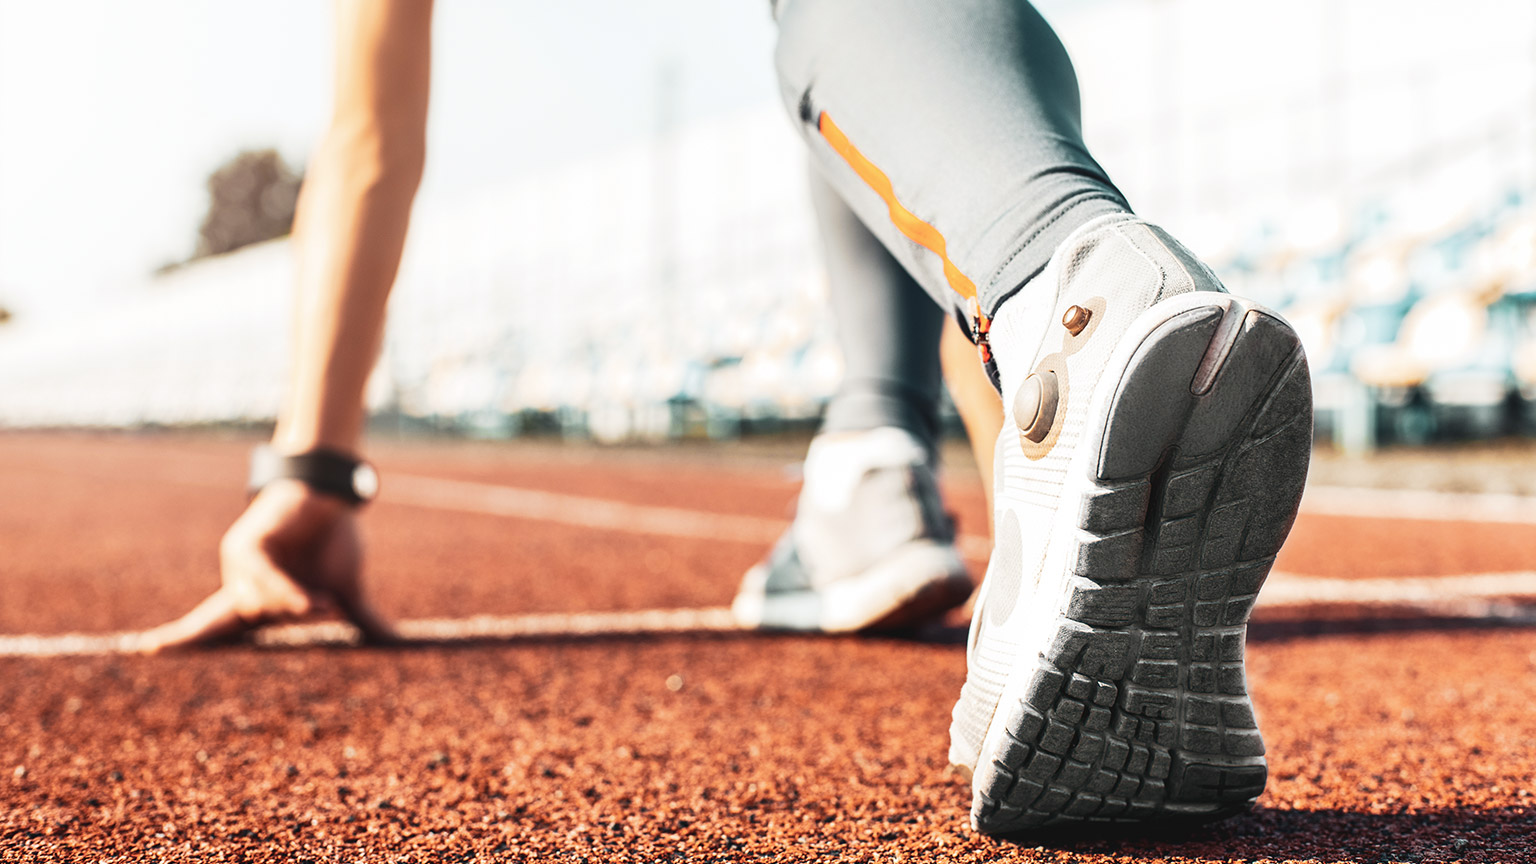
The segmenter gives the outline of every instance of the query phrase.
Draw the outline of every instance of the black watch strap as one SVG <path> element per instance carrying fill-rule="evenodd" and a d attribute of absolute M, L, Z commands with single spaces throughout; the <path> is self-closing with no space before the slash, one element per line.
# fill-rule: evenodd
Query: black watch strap
<path fill-rule="evenodd" d="M 252 451 L 248 491 L 253 495 L 277 479 L 296 479 L 318 492 L 338 497 L 355 506 L 370 502 L 378 492 L 378 475 L 370 463 L 338 451 L 318 448 L 301 454 L 285 455 L 269 445 L 260 445 Z"/>

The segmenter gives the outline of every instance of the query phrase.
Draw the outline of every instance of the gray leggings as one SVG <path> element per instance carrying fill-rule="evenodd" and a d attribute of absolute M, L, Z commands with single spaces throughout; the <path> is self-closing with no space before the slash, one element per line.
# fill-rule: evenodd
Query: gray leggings
<path fill-rule="evenodd" d="M 1129 206 L 1082 143 L 1077 79 L 1062 44 L 1040 14 L 1024 0 L 777 0 L 775 11 L 780 28 L 776 59 L 781 91 L 827 184 L 916 284 L 972 331 L 1044 267 L 1060 242 L 1077 227 L 1099 215 L 1129 211 Z M 838 255 L 879 257 L 871 243 L 836 253 L 837 236 L 858 233 L 829 226 L 829 270 L 849 373 L 882 383 L 883 392 L 926 394 L 938 361 L 916 361 L 936 355 L 937 329 L 917 324 L 922 316 L 906 309 L 912 293 L 889 265 L 871 260 L 860 266 L 837 264 Z M 891 278 L 844 278 L 844 272 L 878 273 L 889 269 Z M 819 204 L 824 226 L 847 220 Z M 838 400 L 854 400 L 861 385 L 853 379 Z M 835 401 L 828 414 L 839 419 L 844 411 Z M 868 288 L 882 296 L 848 297 Z"/>
<path fill-rule="evenodd" d="M 822 432 L 862 431 L 883 426 L 896 426 L 914 435 L 932 451 L 936 443 L 941 382 L 938 349 L 943 323 L 943 313 L 819 175 L 812 173 L 811 192 L 823 240 L 833 318 L 845 368 L 842 385 L 828 405 Z"/>

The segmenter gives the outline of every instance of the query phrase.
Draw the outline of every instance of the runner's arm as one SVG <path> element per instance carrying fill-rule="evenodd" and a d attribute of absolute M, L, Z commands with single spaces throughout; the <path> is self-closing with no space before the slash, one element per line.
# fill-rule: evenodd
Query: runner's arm
<path fill-rule="evenodd" d="M 330 124 L 312 160 L 300 199 L 294 235 L 297 266 L 293 375 L 274 437 L 275 448 L 291 454 L 323 447 L 356 454 L 364 421 L 364 388 L 382 342 L 386 302 L 399 265 L 413 199 L 423 171 L 430 64 L 431 0 L 337 0 L 335 103 Z M 395 631 L 364 597 L 361 581 L 362 547 L 355 510 L 341 499 L 320 493 L 295 480 L 279 480 L 264 487 L 226 533 L 220 546 L 221 587 L 187 614 L 142 634 L 141 648 L 148 652 L 208 642 L 274 623 L 336 610 L 356 624 L 368 642 L 391 641 Z"/>
<path fill-rule="evenodd" d="M 362 430 L 364 388 L 382 342 L 386 302 L 398 268 L 412 204 L 424 165 L 430 58 L 431 0 L 337 0 L 335 103 L 330 124 L 311 162 L 300 199 L 294 235 L 297 263 L 293 377 L 273 441 L 279 450 L 297 452 L 322 447 L 355 453 Z"/>

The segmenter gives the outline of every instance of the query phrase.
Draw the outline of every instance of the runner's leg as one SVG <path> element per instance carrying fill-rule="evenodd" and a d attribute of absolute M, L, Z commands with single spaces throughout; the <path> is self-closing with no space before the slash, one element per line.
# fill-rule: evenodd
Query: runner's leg
<path fill-rule="evenodd" d="M 845 367 L 843 383 L 827 407 L 822 434 L 865 431 L 887 426 L 906 430 L 931 451 L 936 447 L 941 380 L 938 353 L 943 315 L 911 277 L 818 174 L 812 174 L 812 195 L 822 236 L 830 293 L 830 303 Z"/>
<path fill-rule="evenodd" d="M 830 185 L 943 309 L 957 308 L 967 319 L 966 296 L 975 294 L 987 314 L 1044 268 L 1053 251 L 1072 231 L 1099 215 L 1128 212 L 1127 203 L 1083 145 L 1076 74 L 1059 39 L 1032 5 L 1014 0 L 780 0 L 777 10 L 780 34 L 776 57 L 782 94 Z"/>
<path fill-rule="evenodd" d="M 1248 807 L 1265 786 L 1265 755 L 1244 680 L 1244 634 L 1249 611 L 1296 514 L 1309 455 L 1311 399 L 1304 355 L 1292 329 L 1275 314 L 1226 295 L 1213 273 L 1167 233 L 1136 218 L 1081 143 L 1076 79 L 1062 46 L 1037 12 L 1021 0 L 781 0 L 778 61 L 782 92 L 830 183 L 942 307 L 963 311 L 1006 411 L 995 454 L 995 548 L 972 622 L 967 677 L 951 726 L 951 761 L 972 773 L 972 824 L 996 834 L 1085 819 L 1212 818 Z"/>
<path fill-rule="evenodd" d="M 845 364 L 844 382 L 828 406 L 823 428 L 809 448 L 794 522 L 767 558 L 747 572 L 732 609 L 743 625 L 781 629 L 831 631 L 903 627 L 930 619 L 963 602 L 971 592 L 970 578 L 954 544 L 954 527 L 945 510 L 935 477 L 940 386 L 938 347 L 944 315 L 820 177 L 812 176 L 812 195 L 823 239 L 832 311 Z"/>

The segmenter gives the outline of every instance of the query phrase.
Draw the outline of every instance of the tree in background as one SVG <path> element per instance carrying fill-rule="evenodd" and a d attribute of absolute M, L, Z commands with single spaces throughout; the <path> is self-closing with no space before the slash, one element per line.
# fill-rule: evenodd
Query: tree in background
<path fill-rule="evenodd" d="M 290 168 L 274 148 L 241 151 L 215 170 L 208 178 L 209 208 L 199 229 L 198 243 L 191 260 L 226 253 L 248 245 L 287 235 L 291 231 L 302 176 Z"/>

